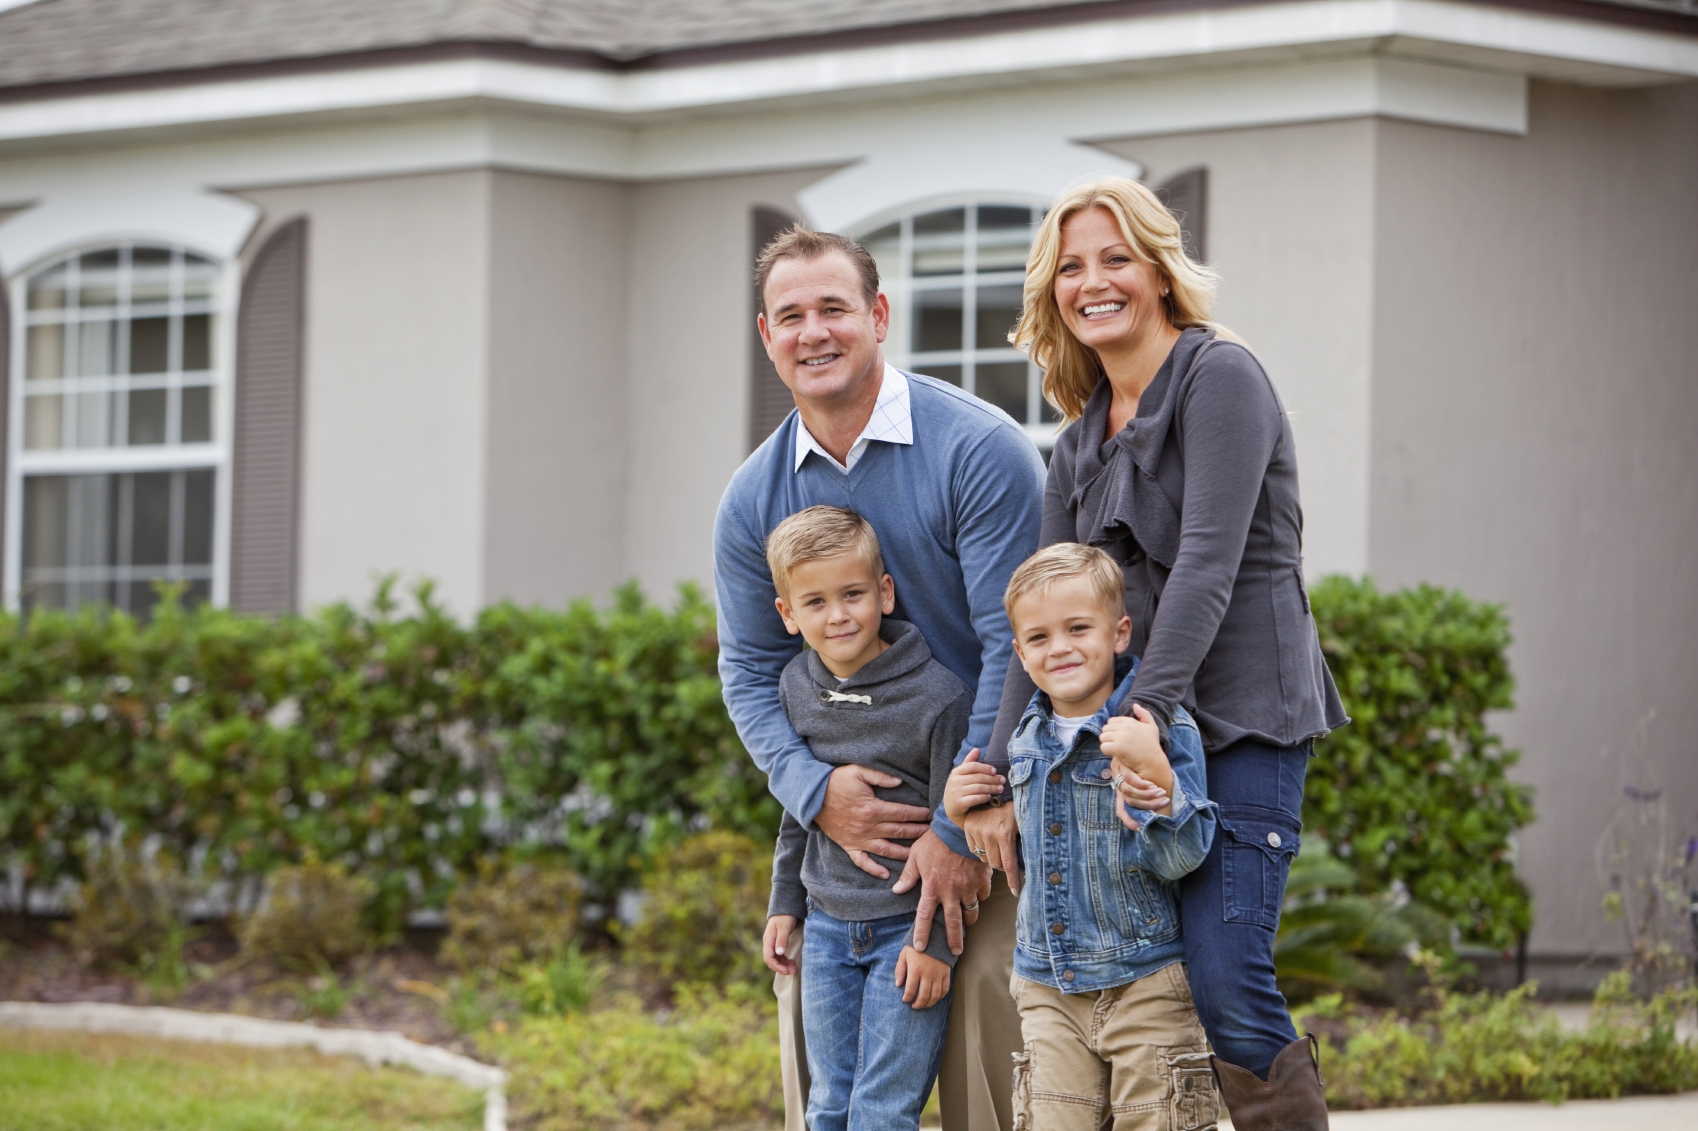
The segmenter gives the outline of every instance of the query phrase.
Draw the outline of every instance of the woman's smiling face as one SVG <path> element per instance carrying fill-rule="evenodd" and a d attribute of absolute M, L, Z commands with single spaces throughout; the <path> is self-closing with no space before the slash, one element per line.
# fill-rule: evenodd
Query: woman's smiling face
<path fill-rule="evenodd" d="M 1170 325 L 1162 297 L 1166 284 L 1153 265 L 1137 256 L 1111 212 L 1094 206 L 1069 217 L 1060 227 L 1060 251 L 1053 292 L 1063 322 L 1082 344 L 1100 351 L 1123 349 Z"/>

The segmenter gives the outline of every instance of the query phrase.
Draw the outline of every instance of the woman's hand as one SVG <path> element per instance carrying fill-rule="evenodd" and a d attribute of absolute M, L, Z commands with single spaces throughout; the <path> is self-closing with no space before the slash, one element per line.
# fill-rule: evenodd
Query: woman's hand
<path fill-rule="evenodd" d="M 768 918 L 763 938 L 763 959 L 768 968 L 779 974 L 792 975 L 797 973 L 797 962 L 786 954 L 792 934 L 797 924 L 797 917 L 790 915 L 775 915 Z"/>
<path fill-rule="evenodd" d="M 959 827 L 964 827 L 967 811 L 1004 793 L 1006 786 L 1005 779 L 992 767 L 983 763 L 979 749 L 971 750 L 965 760 L 951 772 L 946 785 L 944 801 L 945 814 Z"/>
<path fill-rule="evenodd" d="M 916 1009 L 925 1009 L 937 1003 L 949 991 L 951 972 L 948 964 L 906 945 L 901 951 L 895 973 L 895 984 L 904 987 L 903 1001 Z"/>

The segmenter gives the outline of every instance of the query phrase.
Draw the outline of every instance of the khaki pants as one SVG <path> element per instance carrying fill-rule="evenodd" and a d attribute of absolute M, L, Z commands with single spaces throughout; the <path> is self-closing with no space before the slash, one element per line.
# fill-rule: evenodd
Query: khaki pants
<path fill-rule="evenodd" d="M 1017 901 L 1000 872 L 996 874 L 991 895 L 981 901 L 979 920 L 967 932 L 966 946 L 953 971 L 953 994 L 947 1041 L 938 1081 L 944 1131 L 1013 1131 L 1010 1065 L 1021 1047 L 1021 1022 L 1009 992 L 1013 958 Z M 802 1024 L 800 976 L 777 975 L 773 983 L 779 1006 L 781 1064 L 785 1106 L 785 1131 L 804 1131 L 809 1081 Z M 799 926 L 788 953 L 800 961 L 805 933 Z M 941 914 L 934 921 L 933 931 L 944 930 Z"/>
<path fill-rule="evenodd" d="M 1216 1127 L 1218 1108 L 1205 1035 L 1196 1014 L 1183 965 L 1176 962 L 1138 981 L 1108 990 L 1070 994 L 1015 976 L 1010 990 L 1018 1006 L 1025 1043 L 1013 1074 L 1016 1131 L 1099 1131 L 1110 1118 L 1115 1131 L 1201 1131 Z"/>

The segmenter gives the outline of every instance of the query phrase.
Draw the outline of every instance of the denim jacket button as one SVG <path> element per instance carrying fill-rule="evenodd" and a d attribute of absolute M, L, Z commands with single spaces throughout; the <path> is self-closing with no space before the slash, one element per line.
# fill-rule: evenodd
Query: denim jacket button
<path fill-rule="evenodd" d="M 1060 873 L 1053 872 L 1048 875 L 1048 882 L 1053 885 L 1059 885 L 1062 877 Z"/>
<path fill-rule="evenodd" d="M 1112 769 L 1105 767 L 1100 773 L 1100 778 L 1104 780 L 1110 780 L 1112 777 Z"/>
<path fill-rule="evenodd" d="M 1075 980 L 1075 974 L 1072 970 L 1063 971 L 1063 980 L 1070 983 Z"/>
<path fill-rule="evenodd" d="M 1282 840 L 1279 834 L 1274 831 L 1269 831 L 1266 837 L 1267 842 L 1271 847 L 1278 848 L 1282 845 Z"/>
<path fill-rule="evenodd" d="M 1051 783 L 1059 783 L 1063 777 L 1060 771 L 1055 770 L 1049 773 L 1048 778 Z"/>
<path fill-rule="evenodd" d="M 1063 830 L 1063 826 L 1058 822 L 1056 823 L 1052 823 L 1049 827 L 1049 832 L 1053 835 L 1059 836 Z"/>
<path fill-rule="evenodd" d="M 1052 933 L 1058 936 L 1063 934 L 1065 932 L 1065 928 L 1063 924 L 1057 923 L 1052 925 L 1051 929 Z"/>

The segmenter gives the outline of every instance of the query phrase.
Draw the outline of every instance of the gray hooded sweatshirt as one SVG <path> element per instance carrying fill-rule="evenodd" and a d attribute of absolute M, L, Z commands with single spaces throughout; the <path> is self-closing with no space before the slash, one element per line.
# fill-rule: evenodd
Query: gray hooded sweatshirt
<path fill-rule="evenodd" d="M 890 646 L 841 684 L 811 648 L 794 657 L 782 672 L 779 691 L 783 711 L 818 761 L 832 766 L 859 765 L 901 778 L 901 786 L 874 789 L 880 799 L 936 810 L 942 803 L 946 781 L 966 733 L 974 698 L 963 682 L 934 658 L 917 628 L 906 621 L 883 619 L 879 634 Z M 920 895 L 918 887 L 899 895 L 890 890 L 904 862 L 876 856 L 890 871 L 892 879 L 881 880 L 859 869 L 843 849 L 816 829 L 806 830 L 786 811 L 777 843 L 769 915 L 806 916 L 808 898 L 824 913 L 842 921 L 867 921 L 915 913 Z M 926 953 L 954 966 L 944 930 L 932 930 Z"/>

